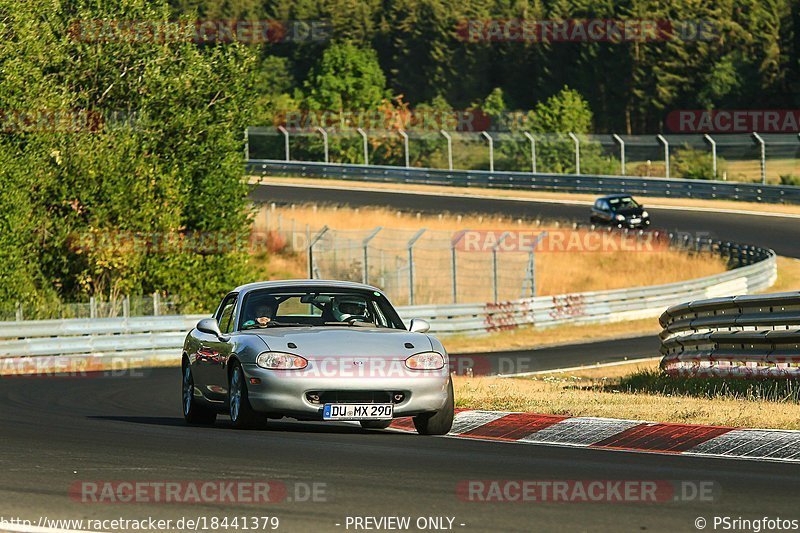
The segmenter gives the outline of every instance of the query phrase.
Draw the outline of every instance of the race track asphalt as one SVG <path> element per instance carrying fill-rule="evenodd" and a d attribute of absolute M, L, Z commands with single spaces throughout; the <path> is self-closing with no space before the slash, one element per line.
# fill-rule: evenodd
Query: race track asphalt
<path fill-rule="evenodd" d="M 588 223 L 589 206 L 503 199 L 388 192 L 377 190 L 360 190 L 369 184 L 353 183 L 359 190 L 311 188 L 283 184 L 279 185 L 262 184 L 251 188 L 250 198 L 256 202 L 274 202 L 278 204 L 310 203 L 348 205 L 354 207 L 372 205 L 389 206 L 396 209 L 429 213 L 447 212 L 496 214 L 525 219 L 566 219 Z M 772 248 L 781 256 L 800 258 L 800 219 L 727 213 L 653 208 L 646 206 L 653 222 L 653 227 L 669 231 L 679 231 L 701 236 Z M 769 205 L 765 205 L 764 210 L 769 212 Z M 646 197 L 644 203 L 649 203 Z"/>
<path fill-rule="evenodd" d="M 179 375 L 177 369 L 153 369 L 80 378 L 0 378 L 0 518 L 104 518 L 276 516 L 282 521 L 279 531 L 356 531 L 346 527 L 348 517 L 387 516 L 430 517 L 453 517 L 455 531 L 697 531 L 695 521 L 702 516 L 711 531 L 714 517 L 800 519 L 797 503 L 800 465 L 464 440 L 390 432 L 367 432 L 353 425 L 272 421 L 264 431 L 235 431 L 222 416 L 214 427 L 189 427 L 180 416 Z M 462 480 L 628 480 L 714 482 L 714 500 L 670 501 L 655 503 L 486 503 L 461 501 L 456 490 Z M 257 506 L 242 503 L 210 504 L 173 503 L 103 504 L 82 503 L 70 497 L 70 488 L 83 481 L 161 481 L 224 479 L 285 482 L 291 501 Z M 443 198 L 375 192 L 353 192 L 262 186 L 251 191 L 253 200 L 292 203 L 311 201 L 358 205 L 380 204 L 427 212 L 453 211 L 503 213 L 516 217 L 557 216 L 585 220 L 586 207 L 497 200 Z M 652 210 L 659 227 L 684 231 L 706 231 L 718 237 L 769 246 L 785 256 L 800 257 L 797 220 L 708 213 Z M 658 344 L 651 338 L 641 338 L 484 356 L 523 361 L 528 371 L 572 364 L 588 364 L 651 352 Z M 296 496 L 312 483 L 324 484 L 324 497 L 312 503 Z"/>
<path fill-rule="evenodd" d="M 386 432 L 370 432 L 342 424 L 271 422 L 266 430 L 238 431 L 230 428 L 224 416 L 211 428 L 186 426 L 180 416 L 179 370 L 158 368 L 115 377 L 73 378 L 0 378 L 0 440 L 0 517 L 111 518 L 246 516 L 277 516 L 281 521 L 280 531 L 355 531 L 345 528 L 347 516 L 455 517 L 455 531 L 695 531 L 694 521 L 699 516 L 711 521 L 714 515 L 758 519 L 764 516 L 798 519 L 797 484 L 800 477 L 800 465 L 499 443 Z M 630 480 L 714 482 L 714 501 L 644 503 L 489 503 L 461 501 L 455 490 L 461 480 Z M 256 506 L 249 504 L 142 503 L 138 504 L 80 503 L 69 498 L 70 487 L 81 481 L 134 481 L 217 480 L 221 479 L 274 480 L 287 483 L 290 498 L 300 484 L 323 483 L 327 501 L 294 501 Z"/>

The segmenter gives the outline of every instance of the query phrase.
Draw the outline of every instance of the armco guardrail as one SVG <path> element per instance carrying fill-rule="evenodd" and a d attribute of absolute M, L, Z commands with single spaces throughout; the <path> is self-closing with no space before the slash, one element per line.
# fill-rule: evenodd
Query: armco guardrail
<path fill-rule="evenodd" d="M 715 298 L 684 303 L 671 307 L 661 315 L 660 320 L 663 330 L 661 334 L 662 369 L 671 375 L 690 377 L 800 377 L 800 291 L 759 296 L 740 296 Z"/>
<path fill-rule="evenodd" d="M 600 323 L 658 316 L 664 308 L 682 301 L 763 290 L 772 285 L 777 275 L 775 255 L 771 250 L 747 247 L 742 260 L 749 265 L 717 275 L 685 282 L 648 287 L 530 298 L 502 303 L 418 306 L 397 308 L 403 319 L 424 318 L 431 322 L 432 332 L 442 334 L 487 332 L 514 328 L 522 325 L 549 326 L 572 323 Z M 203 315 L 105 319 L 75 319 L 0 323 L 0 370 L 14 372 L 14 363 L 35 359 L 42 360 L 56 355 L 69 357 L 90 356 L 96 360 L 106 357 L 114 358 L 137 357 L 145 359 L 167 361 L 177 360 L 184 336 Z"/>
<path fill-rule="evenodd" d="M 422 168 L 267 160 L 249 160 L 246 164 L 247 171 L 254 175 L 291 176 L 338 179 L 360 181 L 510 189 L 552 191 L 595 194 L 614 193 L 626 193 L 647 196 L 733 200 L 772 203 L 800 203 L 800 187 L 756 184 L 719 181 L 591 175 L 574 175 L 515 172 L 449 170 Z"/>

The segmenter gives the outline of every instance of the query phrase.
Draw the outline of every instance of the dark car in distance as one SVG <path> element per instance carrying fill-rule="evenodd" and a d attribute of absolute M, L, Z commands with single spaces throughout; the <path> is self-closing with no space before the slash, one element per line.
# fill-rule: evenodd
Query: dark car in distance
<path fill-rule="evenodd" d="M 637 202 L 632 196 L 625 194 L 617 194 L 600 197 L 596 200 L 591 210 L 591 214 L 590 219 L 592 224 L 601 225 L 615 226 L 619 228 L 647 228 L 650 224 L 650 220 L 649 213 L 645 210 L 643 205 Z"/>

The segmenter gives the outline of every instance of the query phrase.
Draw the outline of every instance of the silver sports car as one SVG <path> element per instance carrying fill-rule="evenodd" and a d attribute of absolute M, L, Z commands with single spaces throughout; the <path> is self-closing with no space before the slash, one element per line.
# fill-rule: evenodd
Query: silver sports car
<path fill-rule="evenodd" d="M 237 288 L 224 297 L 213 317 L 201 320 L 186 337 L 182 358 L 182 398 L 184 417 L 188 423 L 213 424 L 218 413 L 227 413 L 236 428 L 253 427 L 265 423 L 268 418 L 292 417 L 301 420 L 358 421 L 365 429 L 386 429 L 394 417 L 412 417 L 419 434 L 436 435 L 446 434 L 451 428 L 454 415 L 453 388 L 449 372 L 448 356 L 440 340 L 426 334 L 430 326 L 425 320 L 411 319 L 408 330 L 385 295 L 377 288 L 357 283 L 314 280 L 292 280 L 249 284 Z"/>

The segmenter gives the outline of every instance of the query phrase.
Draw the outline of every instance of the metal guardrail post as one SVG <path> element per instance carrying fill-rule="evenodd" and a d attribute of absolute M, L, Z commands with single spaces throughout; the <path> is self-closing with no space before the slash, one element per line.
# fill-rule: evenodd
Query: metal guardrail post
<path fill-rule="evenodd" d="M 753 132 L 752 134 L 755 139 L 760 145 L 760 157 L 762 184 L 766 184 L 767 180 L 766 179 L 766 144 L 764 140 L 757 132 Z"/>
<path fill-rule="evenodd" d="M 624 176 L 626 175 L 626 166 L 625 147 L 625 143 L 623 139 L 617 134 L 613 134 L 613 137 L 620 146 L 621 175 Z"/>
<path fill-rule="evenodd" d="M 535 139 L 532 134 L 526 131 L 522 132 L 530 142 L 531 154 L 531 161 L 532 173 L 537 173 L 536 143 Z"/>
<path fill-rule="evenodd" d="M 287 129 L 283 126 L 278 126 L 278 130 L 284 135 L 285 159 L 286 162 L 290 161 L 290 152 L 289 133 Z"/>
<path fill-rule="evenodd" d="M 669 144 L 666 138 L 663 135 L 659 134 L 657 136 L 658 140 L 662 142 L 664 146 L 665 170 L 665 177 L 669 179 L 670 177 L 670 161 Z"/>
<path fill-rule="evenodd" d="M 494 173 L 494 156 L 493 143 L 493 139 L 485 130 L 480 133 L 486 138 L 488 142 L 489 152 L 489 171 Z"/>
<path fill-rule="evenodd" d="M 426 230 L 426 228 L 422 228 L 407 242 L 408 257 L 409 275 L 408 279 L 409 285 L 409 305 L 414 305 L 414 269 L 413 246 Z"/>
<path fill-rule="evenodd" d="M 329 228 L 326 224 L 309 242 L 307 249 L 308 261 L 308 269 L 309 279 L 314 279 L 313 249 L 314 245 L 320 240 L 329 229 Z"/>
<path fill-rule="evenodd" d="M 451 241 L 451 264 L 452 286 L 452 302 L 457 304 L 457 245 L 466 234 L 467 230 L 463 230 L 458 233 L 456 238 Z"/>
<path fill-rule="evenodd" d="M 506 231 L 499 238 L 497 242 L 492 249 L 492 256 L 493 278 L 493 300 L 496 304 L 499 300 L 498 293 L 498 280 L 497 275 L 498 271 L 497 266 L 497 252 L 498 248 L 502 245 L 503 241 L 510 235 L 510 232 Z"/>
<path fill-rule="evenodd" d="M 368 264 L 368 248 L 370 241 L 374 239 L 383 228 L 379 226 L 374 229 L 362 242 L 363 252 L 363 264 L 362 281 L 364 284 L 368 284 L 368 277 L 369 273 Z"/>
<path fill-rule="evenodd" d="M 704 134 L 704 139 L 710 144 L 712 152 L 713 175 L 716 179 L 717 173 L 717 154 L 716 143 L 712 137 L 708 134 Z"/>
<path fill-rule="evenodd" d="M 570 132 L 568 134 L 575 144 L 575 160 L 576 174 L 581 174 L 580 165 L 580 142 L 578 137 L 574 133 Z"/>
<path fill-rule="evenodd" d="M 409 137 L 405 131 L 401 130 L 398 133 L 402 136 L 403 140 L 404 148 L 404 155 L 405 167 L 408 168 L 410 167 L 409 150 Z"/>
<path fill-rule="evenodd" d="M 452 143 L 452 137 L 444 130 L 440 130 L 440 132 L 445 138 L 447 142 L 448 154 L 448 168 L 451 172 L 453 170 L 453 166 Z"/>
<path fill-rule="evenodd" d="M 368 152 L 368 138 L 366 133 L 363 129 L 359 127 L 356 131 L 362 136 L 363 142 L 363 152 L 364 164 L 365 166 L 369 165 Z"/>
<path fill-rule="evenodd" d="M 321 127 L 316 127 L 317 131 L 321 133 L 323 139 L 324 155 L 324 162 L 329 164 L 329 152 L 328 135 L 325 129 Z"/>

